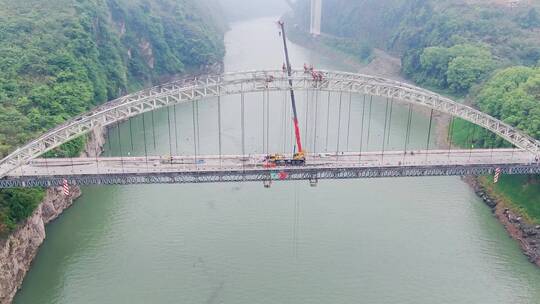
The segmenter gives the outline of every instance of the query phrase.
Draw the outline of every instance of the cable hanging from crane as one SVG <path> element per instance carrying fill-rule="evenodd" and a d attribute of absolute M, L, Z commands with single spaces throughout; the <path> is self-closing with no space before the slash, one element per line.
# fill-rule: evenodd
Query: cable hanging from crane
<path fill-rule="evenodd" d="M 365 112 L 366 104 L 366 95 L 363 95 L 362 112 L 361 124 L 360 139 L 360 146 L 359 151 L 360 149 L 359 156 L 359 162 L 361 162 L 362 157 L 363 147 L 364 139 L 363 141 L 364 129 Z"/>

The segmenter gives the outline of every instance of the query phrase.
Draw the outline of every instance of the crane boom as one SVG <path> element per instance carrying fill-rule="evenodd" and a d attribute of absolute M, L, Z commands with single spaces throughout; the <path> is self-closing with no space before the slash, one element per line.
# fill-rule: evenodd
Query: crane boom
<path fill-rule="evenodd" d="M 293 117 L 293 121 L 295 130 L 296 144 L 298 148 L 298 153 L 303 155 L 303 150 L 302 148 L 300 132 L 298 120 L 296 104 L 295 95 L 293 87 L 293 83 L 291 78 L 292 76 L 292 70 L 290 61 L 288 51 L 286 36 L 284 22 L 280 20 L 278 23 L 281 29 L 284 47 L 285 56 L 286 60 L 286 66 L 288 77 L 289 77 L 290 93 L 292 103 Z"/>

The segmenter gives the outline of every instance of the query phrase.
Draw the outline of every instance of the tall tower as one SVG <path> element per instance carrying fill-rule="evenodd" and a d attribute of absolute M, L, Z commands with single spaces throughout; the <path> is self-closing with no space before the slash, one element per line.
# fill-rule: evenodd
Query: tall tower
<path fill-rule="evenodd" d="M 322 11 L 322 0 L 311 0 L 311 16 L 310 33 L 314 36 L 319 36 L 321 33 Z"/>

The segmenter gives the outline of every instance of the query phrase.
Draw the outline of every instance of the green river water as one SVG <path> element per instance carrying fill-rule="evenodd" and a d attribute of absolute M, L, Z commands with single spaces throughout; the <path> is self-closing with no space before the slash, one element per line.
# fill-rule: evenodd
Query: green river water
<path fill-rule="evenodd" d="M 540 303 L 540 269 L 530 264 L 491 213 L 464 182 L 455 177 L 413 178 L 337 181 L 323 181 L 314 189 L 306 182 L 275 183 L 270 190 L 257 183 L 233 184 L 141 185 L 117 187 L 85 187 L 81 198 L 56 221 L 47 227 L 47 237 L 15 300 L 15 304 L 162 303 L 233 303 L 237 304 L 278 303 Z M 283 57 L 277 28 L 271 17 L 233 24 L 226 37 L 225 71 L 281 68 Z M 300 119 L 306 147 L 311 151 L 336 150 L 339 94 L 331 95 L 330 115 L 326 114 L 328 94 L 298 92 Z M 176 110 L 178 141 L 169 142 L 168 115 L 174 115 L 172 109 L 155 113 L 156 151 L 148 138 L 147 149 L 154 155 L 193 153 L 192 105 L 180 105 Z M 366 131 L 360 136 L 363 96 L 352 96 L 349 147 L 346 134 L 340 137 L 340 150 L 358 150 L 362 137 L 364 149 L 380 150 L 384 129 L 386 100 L 373 99 L 368 144 Z M 280 94 L 271 95 L 270 146 L 271 151 L 291 150 L 291 130 L 287 118 L 289 106 Z M 223 140 L 225 153 L 240 152 L 240 98 L 223 98 Z M 132 151 L 127 122 L 120 127 L 122 142 L 118 143 L 116 129 L 111 129 L 105 155 L 129 154 L 141 154 L 144 149 L 141 117 L 132 120 L 134 139 Z M 246 96 L 246 146 L 249 153 L 261 152 L 263 129 L 254 126 L 263 119 L 261 94 Z M 216 154 L 217 128 L 216 101 L 199 102 L 200 152 Z M 323 69 L 349 70 L 335 59 L 325 58 L 310 50 L 291 44 L 291 57 L 296 68 L 308 61 Z M 389 149 L 403 149 L 408 108 L 394 104 Z M 426 145 L 428 118 L 415 112 L 410 146 L 422 148 Z M 342 97 L 342 131 L 347 128 L 348 96 Z M 318 102 L 318 112 L 305 106 L 306 95 Z M 326 118 L 330 116 L 328 145 L 326 139 Z M 151 116 L 146 114 L 147 136 L 152 133 L 148 126 Z M 278 140 L 281 134 L 289 134 L 285 140 Z"/>

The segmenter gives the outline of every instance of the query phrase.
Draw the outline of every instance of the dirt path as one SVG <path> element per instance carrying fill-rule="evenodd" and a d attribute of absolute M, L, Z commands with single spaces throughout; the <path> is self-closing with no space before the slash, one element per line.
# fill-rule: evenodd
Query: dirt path
<path fill-rule="evenodd" d="M 374 57 L 369 64 L 365 65 L 359 67 L 358 72 L 364 74 L 383 77 L 403 82 L 408 82 L 401 74 L 401 59 L 393 56 L 380 49 L 374 49 Z"/>

